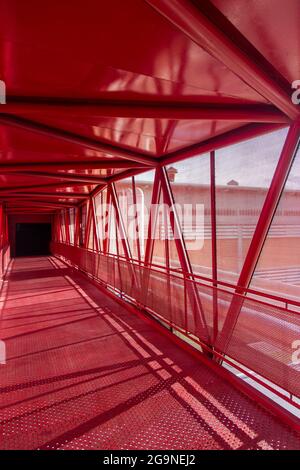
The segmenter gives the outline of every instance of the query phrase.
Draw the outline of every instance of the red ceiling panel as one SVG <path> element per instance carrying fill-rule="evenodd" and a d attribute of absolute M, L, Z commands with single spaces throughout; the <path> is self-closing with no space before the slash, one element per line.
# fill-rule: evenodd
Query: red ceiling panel
<path fill-rule="evenodd" d="M 212 2 L 230 21 L 255 47 L 289 82 L 300 79 L 300 5 L 299 0 L 289 0 L 285 2 L 281 0 L 212 0 Z"/>
<path fill-rule="evenodd" d="M 230 116 L 226 118 L 175 118 L 172 114 L 175 106 L 198 107 L 205 104 L 224 107 L 251 104 L 259 114 L 260 105 L 269 104 L 262 96 L 155 10 L 144 0 L 111 0 L 107 2 L 96 0 L 78 1 L 0 0 L 1 29 L 0 34 L 0 79 L 6 82 L 8 107 L 0 106 L 0 180 L 2 188 L 14 186 L 37 186 L 36 192 L 72 192 L 86 194 L 96 188 L 95 184 L 80 184 L 74 180 L 68 184 L 65 180 L 33 174 L 7 175 L 1 165 L 47 163 L 48 167 L 37 171 L 53 172 L 62 171 L 68 174 L 109 176 L 126 171 L 126 161 L 129 165 L 144 158 L 153 165 L 157 157 L 183 149 L 244 125 L 245 121 Z M 300 8 L 298 0 L 289 0 L 289 8 L 282 8 L 282 0 L 215 0 L 198 4 L 210 14 L 217 6 L 219 10 L 214 19 L 223 28 L 227 18 L 273 67 L 289 81 L 300 78 L 299 53 Z M 5 124 L 4 112 L 13 114 L 17 117 L 73 134 L 82 142 L 67 142 L 58 136 L 26 129 L 26 122 L 23 129 Z M 160 117 L 142 115 L 137 105 L 164 107 Z M 109 163 L 119 159 L 124 165 L 111 169 L 101 162 L 106 159 Z M 61 170 L 52 165 L 70 161 L 70 166 Z M 99 162 L 99 168 L 88 171 L 90 162 Z M 96 150 L 101 143 L 107 146 L 106 150 Z M 108 145 L 116 147 L 115 152 L 109 153 Z M 91 146 L 83 144 L 82 139 L 90 140 Z M 20 106 L 11 113 L 9 106 Z M 74 164 L 87 163 L 86 169 Z M 63 183 L 56 190 L 54 185 Z M 124 115 L 124 104 L 128 107 Z M 164 114 L 169 108 L 170 115 Z"/>
<path fill-rule="evenodd" d="M 208 54 L 180 33 L 142 0 L 111 0 L 107 2 L 92 0 L 85 2 L 70 2 L 66 0 L 58 2 L 42 2 L 35 0 L 28 2 L 21 2 L 17 0 L 4 0 L 0 3 L 2 23 L 0 48 L 2 52 L 1 70 L 10 95 L 33 96 L 89 97 L 110 98 L 116 89 L 119 96 L 122 89 L 123 99 L 128 99 L 128 91 L 143 99 L 170 95 L 172 101 L 183 94 L 192 97 L 206 95 L 207 91 L 217 96 L 221 93 L 233 98 L 238 97 L 243 100 L 264 101 L 264 99 Z M 153 77 L 150 86 L 147 77 Z"/>

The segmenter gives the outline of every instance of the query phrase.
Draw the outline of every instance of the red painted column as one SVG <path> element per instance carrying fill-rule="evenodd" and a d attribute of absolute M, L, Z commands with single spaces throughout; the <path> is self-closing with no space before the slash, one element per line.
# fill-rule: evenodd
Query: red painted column
<path fill-rule="evenodd" d="M 133 202 L 135 210 L 134 218 L 135 220 L 135 226 L 136 232 L 135 237 L 136 235 L 136 241 L 137 251 L 138 261 L 141 262 L 141 257 L 140 238 L 140 230 L 138 218 L 137 205 L 137 198 L 136 191 L 135 178 L 136 177 L 132 176 L 132 186 Z"/>
<path fill-rule="evenodd" d="M 217 268 L 217 248 L 216 225 L 216 205 L 215 182 L 215 153 L 213 150 L 210 154 L 210 187 L 211 209 L 211 240 L 212 262 L 212 268 L 213 290 L 213 344 L 215 343 L 218 333 L 218 293 L 217 288 L 218 286 L 217 281 L 218 277 Z"/>
<path fill-rule="evenodd" d="M 66 238 L 66 242 L 69 246 L 70 242 L 70 219 L 69 210 L 68 208 L 65 212 L 65 224 Z"/>

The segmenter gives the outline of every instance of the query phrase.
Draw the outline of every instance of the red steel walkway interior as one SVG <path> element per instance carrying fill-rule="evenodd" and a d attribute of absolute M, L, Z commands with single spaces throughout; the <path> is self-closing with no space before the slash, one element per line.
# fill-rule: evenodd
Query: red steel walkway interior
<path fill-rule="evenodd" d="M 248 449 L 300 449 L 300 438 L 285 425 L 189 354 L 177 346 L 147 322 L 131 313 L 93 285 L 80 274 L 54 257 L 15 258 L 6 278 L 1 298 L 3 308 L 1 327 L 8 350 L 7 367 L 0 368 L 1 398 L 1 449 Z"/>
<path fill-rule="evenodd" d="M 75 0 L 29 0 L 0 0 L 0 390 L 0 449 L 300 449 L 300 46 L 300 0 Z"/>

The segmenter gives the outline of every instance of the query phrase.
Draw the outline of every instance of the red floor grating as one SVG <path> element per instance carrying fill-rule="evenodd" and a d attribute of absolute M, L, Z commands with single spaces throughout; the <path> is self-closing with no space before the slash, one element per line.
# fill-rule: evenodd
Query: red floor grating
<path fill-rule="evenodd" d="M 142 320 L 130 313 L 83 278 L 57 261 L 49 258 L 19 258 L 13 261 L 13 266 L 1 293 L 2 316 L 0 337 L 7 343 L 7 365 L 0 365 L 0 449 L 300 449 L 300 438 L 274 417 L 238 391 Z M 55 268 L 54 263 L 59 263 L 60 268 Z"/>

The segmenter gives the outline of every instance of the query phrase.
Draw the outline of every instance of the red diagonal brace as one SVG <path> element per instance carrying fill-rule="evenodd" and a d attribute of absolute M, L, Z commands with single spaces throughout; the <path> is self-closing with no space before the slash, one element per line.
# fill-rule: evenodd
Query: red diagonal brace
<path fill-rule="evenodd" d="M 162 191 L 164 198 L 164 203 L 167 204 L 170 209 L 170 220 L 178 255 L 182 270 L 189 275 L 189 279 L 193 279 L 193 273 L 192 268 L 186 248 L 177 212 L 173 195 L 167 173 L 166 168 L 158 167 L 157 171 L 160 176 Z M 197 328 L 201 333 L 203 338 L 210 342 L 210 337 L 206 322 L 204 313 L 198 291 L 194 283 L 188 283 L 188 294 L 191 301 L 191 305 L 195 307 L 194 314 L 195 323 Z"/>

